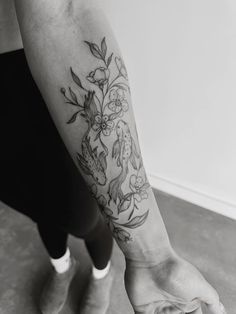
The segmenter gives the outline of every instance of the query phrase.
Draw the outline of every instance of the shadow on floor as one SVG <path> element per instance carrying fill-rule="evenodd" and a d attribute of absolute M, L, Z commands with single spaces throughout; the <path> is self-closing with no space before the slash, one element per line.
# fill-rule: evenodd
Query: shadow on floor
<path fill-rule="evenodd" d="M 236 234 L 236 222 L 232 220 L 206 210 L 184 201 L 160 192 L 155 192 L 160 209 L 173 245 L 177 252 L 199 268 L 212 285 L 216 287 L 227 309 L 229 314 L 234 314 L 236 310 L 236 248 L 235 244 Z M 34 224 L 29 219 L 0 203 L 0 314 L 40 314 L 36 305 L 41 289 L 50 267 L 46 253 L 41 243 Z M 78 313 L 78 306 L 89 272 L 91 262 L 82 241 L 71 237 L 69 241 L 71 249 L 80 262 L 80 270 L 73 281 L 68 301 L 61 314 L 67 314 Z M 125 293 L 123 283 L 124 259 L 117 246 L 114 247 L 113 261 L 117 270 L 117 274 L 109 314 L 129 314 L 133 313 Z"/>

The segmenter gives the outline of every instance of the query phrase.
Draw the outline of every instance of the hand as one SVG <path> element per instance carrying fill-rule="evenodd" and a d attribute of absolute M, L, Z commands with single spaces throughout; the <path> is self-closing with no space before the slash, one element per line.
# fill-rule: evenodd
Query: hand
<path fill-rule="evenodd" d="M 217 293 L 194 266 L 179 257 L 174 253 L 162 262 L 155 265 L 137 265 L 137 263 L 126 259 L 125 283 L 126 289 L 130 300 L 136 314 L 185 314 L 183 313 L 199 314 L 203 314 L 201 307 L 202 302 L 206 304 L 211 314 L 227 314 L 224 308 L 220 301 Z"/>

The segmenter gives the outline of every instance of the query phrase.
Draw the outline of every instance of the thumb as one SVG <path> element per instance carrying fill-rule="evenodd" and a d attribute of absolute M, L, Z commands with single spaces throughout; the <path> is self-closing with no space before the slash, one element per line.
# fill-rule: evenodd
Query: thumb
<path fill-rule="evenodd" d="M 204 303 L 205 303 L 208 309 L 210 314 L 227 314 L 227 313 L 223 305 L 220 301 L 219 295 L 218 294 L 216 290 L 207 282 L 205 282 L 205 284 L 204 289 L 201 290 L 201 294 L 199 297 L 200 300 Z"/>
<path fill-rule="evenodd" d="M 227 314 L 227 313 L 224 306 L 221 302 L 218 301 L 212 304 L 208 304 L 206 303 L 208 308 L 210 312 L 210 313 L 215 314 Z"/>
<path fill-rule="evenodd" d="M 211 287 L 211 290 L 210 290 L 208 295 L 204 295 L 206 296 L 200 298 L 202 302 L 204 302 L 206 305 L 210 313 L 211 314 L 227 314 L 227 313 L 223 305 L 220 301 L 218 293 L 216 292 L 214 288 Z"/>
<path fill-rule="evenodd" d="M 191 313 L 193 312 L 195 314 L 195 311 L 199 309 L 201 306 L 201 301 L 198 299 L 196 298 L 191 301 L 189 302 L 175 302 L 174 304 L 181 312 L 182 314 L 182 312 L 187 313 Z M 199 313 L 197 312 L 196 312 L 197 314 Z"/>

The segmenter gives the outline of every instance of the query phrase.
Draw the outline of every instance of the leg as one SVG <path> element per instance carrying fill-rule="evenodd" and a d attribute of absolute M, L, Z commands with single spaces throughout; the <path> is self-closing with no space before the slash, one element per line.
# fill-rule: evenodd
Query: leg
<path fill-rule="evenodd" d="M 92 274 L 83 307 L 85 311 L 85 303 L 86 305 L 86 313 L 104 313 L 109 304 L 110 298 L 111 285 L 113 280 L 113 271 L 110 267 L 110 260 L 112 252 L 113 240 L 110 231 L 100 213 L 96 201 L 93 199 L 82 178 L 76 170 L 76 166 L 74 164 L 65 148 L 58 143 L 59 136 L 52 132 L 46 132 L 50 140 L 45 138 L 44 144 L 48 153 L 52 152 L 58 156 L 55 162 L 44 160 L 44 170 L 46 174 L 42 184 L 43 187 L 44 213 L 46 223 L 39 223 L 38 228 L 42 239 L 49 253 L 53 265 L 57 272 L 62 270 L 64 274 L 61 276 L 54 272 L 46 286 L 41 301 L 41 309 L 46 313 L 50 313 L 54 307 L 55 313 L 62 307 L 66 299 L 65 287 L 68 289 L 68 280 L 72 278 L 66 274 L 71 274 L 67 270 L 69 266 L 66 259 L 67 235 L 70 234 L 78 238 L 84 239 L 93 264 L 92 270 Z M 96 300 L 96 304 L 88 302 L 89 299 Z"/>
<path fill-rule="evenodd" d="M 47 222 L 38 222 L 37 225 L 38 231 L 42 241 L 49 255 L 52 259 L 58 259 L 63 256 L 66 252 L 67 248 L 68 233 L 54 225 L 53 226 Z"/>
<path fill-rule="evenodd" d="M 88 225 L 83 224 L 83 220 L 80 219 L 82 228 L 78 228 L 79 223 L 73 222 L 69 223 L 67 229 L 75 236 L 79 238 L 83 238 L 93 263 L 92 272 L 88 287 L 81 308 L 80 313 L 87 314 L 104 314 L 109 305 L 110 299 L 111 286 L 113 281 L 114 273 L 110 263 L 113 241 L 111 234 L 101 215 L 95 215 L 95 222 L 91 219 Z M 50 257 L 51 262 L 55 269 L 52 273 L 44 288 L 40 304 L 40 308 L 43 314 L 50 313 L 59 313 L 65 303 L 67 296 L 70 283 L 75 273 L 75 267 L 74 258 L 70 259 L 70 253 L 67 245 L 68 233 L 60 227 L 47 222 L 45 223 L 40 222 L 37 225 L 39 233 L 46 249 Z M 91 209 L 87 208 L 88 212 Z"/>
<path fill-rule="evenodd" d="M 105 223 L 104 219 L 99 214 L 96 225 L 85 235 L 83 235 L 83 239 L 85 240 L 85 244 L 93 263 L 92 271 L 86 291 L 85 291 L 83 300 L 80 306 L 80 314 L 104 314 L 106 313 L 110 303 L 110 298 L 114 276 L 114 270 L 111 264 L 111 256 L 113 244 L 113 240 L 110 231 Z M 78 232 L 74 232 L 73 234 L 78 236 Z"/>
<path fill-rule="evenodd" d="M 0 61 L 2 71 L 1 86 L 4 103 L 9 103 L 0 110 L 2 115 L 0 140 L 2 147 L 0 158 L 0 171 L 1 175 L 0 192 L 0 199 L 18 211 L 25 214 L 36 222 L 40 236 L 50 257 L 53 267 L 51 276 L 45 287 L 42 308 L 44 313 L 51 313 L 62 307 L 65 301 L 74 267 L 68 271 L 71 262 L 67 245 L 68 232 L 77 237 L 85 238 L 87 247 L 93 263 L 93 271 L 99 278 L 103 276 L 111 257 L 113 241 L 109 230 L 99 214 L 97 204 L 91 196 L 61 140 L 50 117 L 43 100 L 33 80 L 26 61 L 24 51 L 21 50 L 2 55 Z M 48 156 L 57 155 L 56 162 L 49 158 L 44 158 L 46 150 Z M 21 109 L 13 104 L 17 102 L 25 105 Z M 109 287 L 106 283 L 106 290 L 102 292 L 109 295 Z M 10 92 L 12 84 L 16 87 L 15 93 Z M 102 298 L 102 306 L 107 306 Z M 26 126 L 30 126 L 30 134 Z M 37 163 L 37 169 L 33 168 Z M 102 283 L 100 279 L 100 288 Z"/>
<path fill-rule="evenodd" d="M 111 266 L 111 262 L 108 258 L 111 250 L 112 244 L 110 237 L 105 236 L 101 229 L 100 233 L 94 232 L 91 237 L 87 238 L 85 242 L 87 248 L 94 262 L 94 266 L 92 270 L 92 275 L 90 278 L 88 287 L 86 293 L 80 308 L 80 314 L 103 314 L 107 313 L 110 302 L 112 288 L 114 276 L 114 270 Z M 103 251 L 103 255 L 98 253 Z M 106 234 L 108 230 L 110 232 L 107 228 Z M 108 259 L 110 261 L 107 263 Z"/>
<path fill-rule="evenodd" d="M 201 300 L 206 303 L 213 314 L 221 313 L 218 296 L 214 289 L 206 282 L 196 269 L 177 257 L 170 245 L 168 235 L 146 175 L 141 156 L 135 125 L 127 73 L 117 44 L 108 23 L 97 7 L 96 2 L 80 0 L 49 0 L 16 0 L 16 4 L 18 17 L 31 70 L 61 135 L 75 163 L 89 186 L 93 189 L 101 210 L 108 222 L 111 230 L 126 258 L 127 266 L 126 286 L 132 305 L 136 311 L 145 313 L 151 308 L 157 310 L 164 301 L 175 310 L 190 312 L 199 309 Z M 165 278 L 158 276 L 158 270 L 164 265 L 169 272 L 165 273 Z M 151 287 L 151 293 L 147 293 L 148 289 L 143 289 L 141 283 L 145 283 L 145 287 Z M 174 283 L 171 287 L 167 285 L 168 281 Z M 177 278 L 185 279 L 179 284 Z"/>
<path fill-rule="evenodd" d="M 112 283 L 113 275 L 112 269 L 109 268 L 113 242 L 111 234 L 100 213 L 96 202 L 92 197 L 83 179 L 76 170 L 76 167 L 65 148 L 58 144 L 59 136 L 52 132 L 46 132 L 49 140 L 45 138 L 46 151 L 51 155 L 52 153 L 57 155 L 57 160 L 54 162 L 47 159 L 44 161 L 45 177 L 43 184 L 43 192 L 45 218 L 46 224 L 39 224 L 39 229 L 50 254 L 53 258 L 52 263 L 62 268 L 65 263 L 64 256 L 60 257 L 60 253 L 54 252 L 63 249 L 65 253 L 67 234 L 71 234 L 78 238 L 84 239 L 93 264 L 92 271 L 92 275 L 99 275 L 101 280 L 97 281 L 95 277 L 91 276 L 90 282 L 85 301 L 87 309 L 87 313 L 94 311 L 99 314 L 98 308 L 103 313 L 108 306 L 110 297 L 110 288 Z M 57 286 L 53 285 L 46 285 L 47 292 L 46 296 L 50 295 L 54 291 L 54 299 L 61 298 L 62 294 L 59 294 Z M 53 298 L 44 297 L 44 311 L 48 306 L 48 301 Z M 88 304 L 87 299 L 97 300 L 96 304 Z M 53 241 L 58 241 L 57 238 L 61 239 L 59 246 Z M 49 227 L 58 224 L 58 229 L 52 228 Z M 54 259 L 59 256 L 59 260 Z M 61 259 L 63 262 L 61 266 Z M 41 302 L 41 309 L 43 307 Z"/>
<path fill-rule="evenodd" d="M 76 264 L 74 259 L 70 257 L 70 252 L 67 246 L 67 242 L 68 234 L 60 228 L 47 222 L 38 222 L 37 225 L 40 236 L 43 243 L 50 257 L 53 268 L 43 289 L 40 301 L 40 309 L 43 314 L 56 314 L 60 312 L 64 305 L 66 301 L 68 293 L 69 287 L 74 276 L 76 271 Z"/>
<path fill-rule="evenodd" d="M 114 276 L 114 270 L 111 264 L 111 258 L 113 243 L 113 239 L 110 231 L 98 210 L 98 207 L 94 199 L 89 195 L 87 195 L 86 187 L 79 184 L 75 185 L 73 182 L 73 186 L 80 186 L 84 191 L 82 195 L 86 197 L 84 201 L 77 195 L 77 200 L 74 205 L 77 206 L 77 210 L 72 208 L 72 214 L 64 227 L 67 230 L 74 236 L 84 239 L 86 247 L 93 263 L 88 286 L 84 296 L 82 304 L 80 306 L 80 314 L 104 314 L 109 306 L 111 290 Z M 75 177 L 74 174 L 71 179 Z"/>
<path fill-rule="evenodd" d="M 92 196 L 80 174 L 78 172 L 75 165 L 66 149 L 63 145 L 59 145 L 58 141 L 61 140 L 58 134 L 52 134 L 52 132 L 47 132 L 47 137 L 51 137 L 49 140 L 45 138 L 44 144 L 47 151 L 50 155 L 57 154 L 57 160 L 49 162 L 47 158 L 44 162 L 45 177 L 43 181 L 43 195 L 44 203 L 45 221 L 49 220 L 57 223 L 61 230 L 64 230 L 65 238 L 67 233 L 79 238 L 84 239 L 86 245 L 94 266 L 98 269 L 103 269 L 107 264 L 110 259 L 112 252 L 113 240 L 111 233 L 99 211 L 97 203 Z"/>
<path fill-rule="evenodd" d="M 102 269 L 106 268 L 107 265 L 111 258 L 112 249 L 113 245 L 113 239 L 110 231 L 102 218 L 103 217 L 99 217 L 98 222 L 93 230 L 84 238 L 86 247 L 89 253 L 94 265 L 96 269 L 102 270 Z"/>
<path fill-rule="evenodd" d="M 86 224 L 87 219 L 80 218 L 80 220 L 76 219 L 76 213 L 73 222 L 67 222 L 67 226 L 69 226 L 65 228 L 74 236 L 83 239 L 94 266 L 97 269 L 104 269 L 107 265 L 111 258 L 112 251 L 113 245 L 113 239 L 111 233 L 106 224 L 103 218 L 99 213 L 96 203 L 94 203 L 95 208 L 98 213 L 94 215 L 94 219 L 90 217 L 90 221 Z M 84 211 L 85 216 L 87 212 L 90 211 L 89 207 L 84 207 L 86 208 L 78 209 L 78 211 Z M 81 228 L 78 226 L 81 225 Z M 70 217 L 73 218 L 73 216 Z"/>

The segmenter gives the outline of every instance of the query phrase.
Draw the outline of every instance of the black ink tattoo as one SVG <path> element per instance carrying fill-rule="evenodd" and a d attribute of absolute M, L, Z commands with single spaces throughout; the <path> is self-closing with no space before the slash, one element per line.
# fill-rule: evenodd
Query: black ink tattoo
<path fill-rule="evenodd" d="M 122 191 L 121 186 L 125 180 L 128 174 L 128 167 L 129 161 L 133 168 L 137 170 L 136 158 L 140 157 L 137 151 L 136 146 L 131 134 L 128 124 L 124 120 L 119 120 L 116 126 L 116 130 L 117 140 L 114 142 L 112 152 L 112 157 L 117 159 L 117 167 L 121 167 L 121 171 L 119 175 L 109 183 L 109 192 L 110 200 L 113 200 L 116 204 L 117 200 L 121 201 L 124 196 Z"/>
<path fill-rule="evenodd" d="M 148 198 L 148 194 L 147 189 L 150 188 L 150 184 L 147 182 L 146 175 L 144 179 L 143 176 L 139 175 L 139 172 L 142 166 L 142 163 L 140 163 L 140 166 L 138 171 L 136 175 L 134 174 L 130 175 L 129 186 L 131 191 L 125 194 L 118 206 L 118 214 L 125 212 L 128 212 L 129 214 L 128 220 L 130 220 L 132 217 L 134 213 L 135 209 L 139 210 L 138 204 L 143 201 L 143 200 Z"/>
<path fill-rule="evenodd" d="M 88 124 L 88 128 L 83 138 L 81 146 L 82 154 L 77 153 L 77 160 L 80 167 L 85 174 L 91 176 L 97 184 L 105 185 L 107 181 L 106 174 L 108 149 L 104 142 L 102 137 L 109 137 L 114 127 L 114 120 L 123 115 L 128 109 L 128 103 L 126 99 L 126 92 L 129 92 L 129 87 L 127 83 L 127 72 L 124 63 L 120 57 L 114 57 L 112 52 L 107 58 L 107 46 L 105 36 L 101 42 L 100 48 L 97 44 L 91 42 L 85 41 L 94 57 L 100 60 L 104 64 L 89 72 L 85 79 L 94 87 L 93 91 L 86 89 L 79 76 L 75 74 L 71 67 L 70 71 L 72 78 L 77 87 L 80 91 L 84 93 L 84 103 L 81 104 L 75 92 L 69 86 L 67 94 L 66 88 L 60 88 L 66 103 L 78 108 L 70 118 L 66 124 L 74 123 L 79 116 L 85 119 Z M 97 133 L 94 141 L 99 141 L 103 149 L 98 155 L 97 150 L 97 146 L 92 147 L 89 134 L 91 129 Z M 110 68 L 113 61 L 117 70 L 117 74 L 112 80 L 110 76 Z"/>
<path fill-rule="evenodd" d="M 85 96 L 84 109 L 86 119 L 87 117 L 88 128 L 82 140 L 81 149 L 82 147 L 82 156 L 77 152 L 77 160 L 79 164 L 82 169 L 87 175 L 91 175 L 96 182 L 101 185 L 105 185 L 107 180 L 105 172 L 106 166 L 107 168 L 106 161 L 106 156 L 103 150 L 98 156 L 97 150 L 97 146 L 92 150 L 89 140 L 89 133 L 91 129 L 95 122 L 95 118 L 98 112 L 96 105 L 94 101 L 94 92 L 88 92 L 88 96 Z"/>
<path fill-rule="evenodd" d="M 128 125 L 125 121 L 121 119 L 128 110 L 129 106 L 127 96 L 130 92 L 127 73 L 123 60 L 118 56 L 113 53 L 108 54 L 107 46 L 105 36 L 100 45 L 87 41 L 84 42 L 92 55 L 99 63 L 95 69 L 91 69 L 82 80 L 70 67 L 70 73 L 72 80 L 76 87 L 61 88 L 61 92 L 64 98 L 66 104 L 72 105 L 75 110 L 66 123 L 70 125 L 82 118 L 88 125 L 81 142 L 81 153 L 76 152 L 76 158 L 79 166 L 83 173 L 92 178 L 95 182 L 91 188 L 93 196 L 95 197 L 110 228 L 117 240 L 124 242 L 131 241 L 131 234 L 125 229 L 134 229 L 144 224 L 149 214 L 149 209 L 143 214 L 136 214 L 136 210 L 139 210 L 138 203 L 148 197 L 146 189 L 150 186 L 143 177 L 138 174 L 142 166 L 141 156 L 137 149 Z M 108 179 L 107 158 L 110 153 L 116 161 L 118 167 L 121 169 L 119 175 L 110 182 L 108 188 L 108 202 L 104 195 L 97 196 L 97 185 L 106 186 Z M 130 191 L 124 195 L 122 189 L 122 185 L 128 177 L 129 165 L 138 173 L 130 175 L 129 184 Z M 115 130 L 117 138 L 113 145 L 112 152 L 109 151 L 105 141 L 111 134 Z M 118 210 L 115 217 L 114 212 L 109 208 L 111 200 L 118 205 Z M 87 88 L 89 82 L 90 89 Z M 93 133 L 93 139 L 90 138 Z"/>
<path fill-rule="evenodd" d="M 112 232 L 116 239 L 122 242 L 127 242 L 132 241 L 132 238 L 129 232 L 124 229 L 125 228 L 130 229 L 134 229 L 144 224 L 149 214 L 149 210 L 147 210 L 144 214 L 135 216 L 135 217 L 131 219 L 129 218 L 127 222 L 125 223 L 120 223 L 119 220 L 119 215 L 115 218 L 113 211 L 108 207 L 108 203 L 106 199 L 103 195 L 98 196 L 97 193 L 97 186 L 94 184 L 90 189 L 93 196 L 97 201 L 107 224 Z"/>

